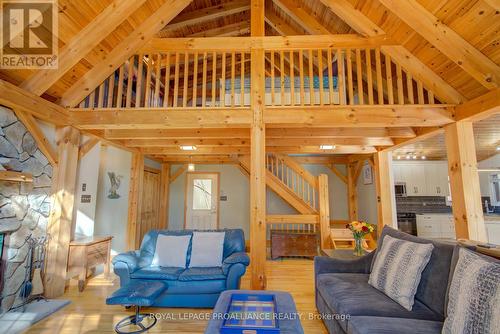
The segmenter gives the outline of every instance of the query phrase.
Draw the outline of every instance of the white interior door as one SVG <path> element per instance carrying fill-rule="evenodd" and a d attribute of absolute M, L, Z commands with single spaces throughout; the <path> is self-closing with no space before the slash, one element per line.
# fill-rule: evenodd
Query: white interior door
<path fill-rule="evenodd" d="M 218 229 L 219 193 L 219 173 L 187 173 L 186 187 L 185 220 L 185 228 L 190 229 L 197 229 L 201 230 L 212 229 Z"/>

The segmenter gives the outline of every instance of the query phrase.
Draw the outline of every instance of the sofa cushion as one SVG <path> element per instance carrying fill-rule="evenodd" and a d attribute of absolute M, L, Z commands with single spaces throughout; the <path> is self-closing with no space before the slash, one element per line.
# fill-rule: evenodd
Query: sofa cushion
<path fill-rule="evenodd" d="M 462 248 L 459 251 L 459 257 L 453 275 L 449 290 L 449 300 L 447 312 L 447 317 L 444 324 L 443 333 L 469 333 L 473 332 L 482 333 L 500 333 L 500 261 L 477 254 L 470 250 Z"/>
<path fill-rule="evenodd" d="M 416 299 L 412 311 L 407 310 L 384 294 L 368 284 L 369 274 L 334 273 L 318 275 L 317 284 L 317 288 L 322 297 L 333 313 L 340 315 L 361 316 L 372 316 L 402 318 L 431 320 L 442 321 L 443 317 L 430 309 L 425 305 Z M 344 327 L 347 326 L 345 320 L 340 324 Z"/>
<path fill-rule="evenodd" d="M 145 267 L 134 272 L 129 276 L 133 279 L 139 279 L 160 280 L 177 280 L 184 269 L 175 267 Z"/>
<path fill-rule="evenodd" d="M 421 274 L 425 267 L 429 262 L 433 246 L 432 244 L 422 244 L 394 238 L 386 234 L 382 247 L 379 251 L 369 279 L 369 284 L 375 288 L 381 291 L 405 308 L 410 311 L 414 303 L 414 298 L 421 278 Z"/>
<path fill-rule="evenodd" d="M 348 334 L 399 334 L 403 333 L 422 334 L 440 334 L 443 324 L 444 323 L 437 321 L 398 318 L 378 317 L 366 316 L 356 316 L 349 319 Z"/>
<path fill-rule="evenodd" d="M 152 266 L 173 267 L 185 268 L 187 261 L 187 254 L 191 239 L 191 236 L 187 235 L 181 236 L 175 236 L 159 234 L 157 237 L 155 252 L 152 261 Z"/>
<path fill-rule="evenodd" d="M 213 280 L 217 280 L 226 279 L 226 277 L 223 273 L 222 268 L 218 267 L 201 267 L 197 268 L 189 268 L 183 271 L 179 276 L 178 281 L 194 281 Z"/>
<path fill-rule="evenodd" d="M 225 232 L 198 232 L 194 231 L 192 238 L 192 247 L 189 267 L 222 267 Z"/>
<path fill-rule="evenodd" d="M 446 289 L 447 288 L 453 250 L 456 244 L 455 242 L 447 242 L 420 238 L 394 229 L 387 226 L 385 226 L 379 239 L 376 253 L 372 262 L 372 268 L 378 252 L 383 244 L 384 235 L 389 235 L 395 238 L 406 240 L 418 243 L 432 244 L 434 248 L 428 264 L 422 273 L 420 283 L 415 296 L 415 300 L 417 300 L 424 304 L 435 312 L 439 313 L 444 319 L 445 309 Z"/>

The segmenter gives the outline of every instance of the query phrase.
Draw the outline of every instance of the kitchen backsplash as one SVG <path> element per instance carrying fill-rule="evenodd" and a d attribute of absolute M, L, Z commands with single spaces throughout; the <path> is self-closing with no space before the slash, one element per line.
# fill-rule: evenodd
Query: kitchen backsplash
<path fill-rule="evenodd" d="M 409 196 L 407 197 L 396 197 L 397 212 L 413 212 L 418 214 L 429 213 L 451 213 L 451 207 L 446 205 L 445 197 L 433 196 Z"/>
<path fill-rule="evenodd" d="M 397 212 L 410 212 L 419 214 L 430 213 L 452 213 L 452 207 L 446 205 L 445 197 L 433 196 L 409 196 L 407 197 L 396 197 Z M 500 214 L 500 206 L 492 207 L 494 206 L 489 205 L 490 213 Z M 481 201 L 484 213 L 486 211 L 484 203 L 486 199 L 490 203 L 490 197 L 482 197 Z"/>

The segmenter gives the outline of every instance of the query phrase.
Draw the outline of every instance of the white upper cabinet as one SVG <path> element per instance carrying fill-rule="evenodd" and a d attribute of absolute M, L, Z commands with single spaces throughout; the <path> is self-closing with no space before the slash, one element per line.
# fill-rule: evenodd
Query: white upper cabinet
<path fill-rule="evenodd" d="M 406 183 L 407 196 L 442 196 L 444 197 L 449 195 L 448 176 L 447 163 L 438 161 L 428 161 L 408 162 L 404 161 L 400 162 L 396 161 L 393 165 L 394 177 L 395 182 L 402 182 Z"/>

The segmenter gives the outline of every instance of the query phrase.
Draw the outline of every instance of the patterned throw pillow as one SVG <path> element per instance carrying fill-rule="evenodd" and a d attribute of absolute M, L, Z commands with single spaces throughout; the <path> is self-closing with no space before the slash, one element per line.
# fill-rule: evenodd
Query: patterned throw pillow
<path fill-rule="evenodd" d="M 399 239 L 386 235 L 383 240 L 382 246 L 378 253 L 371 273 L 369 279 L 369 284 L 375 288 L 381 291 L 406 309 L 411 311 L 414 303 L 414 297 L 417 291 L 420 281 L 422 273 L 430 259 L 434 246 L 431 244 L 424 244 L 416 243 Z"/>
<path fill-rule="evenodd" d="M 452 279 L 449 291 L 449 299 L 447 311 L 448 316 L 445 320 L 442 332 L 444 334 L 463 334 L 467 333 L 496 334 L 500 333 L 500 262 L 493 260 L 489 261 L 469 250 L 464 248 L 459 248 L 459 258 Z"/>

